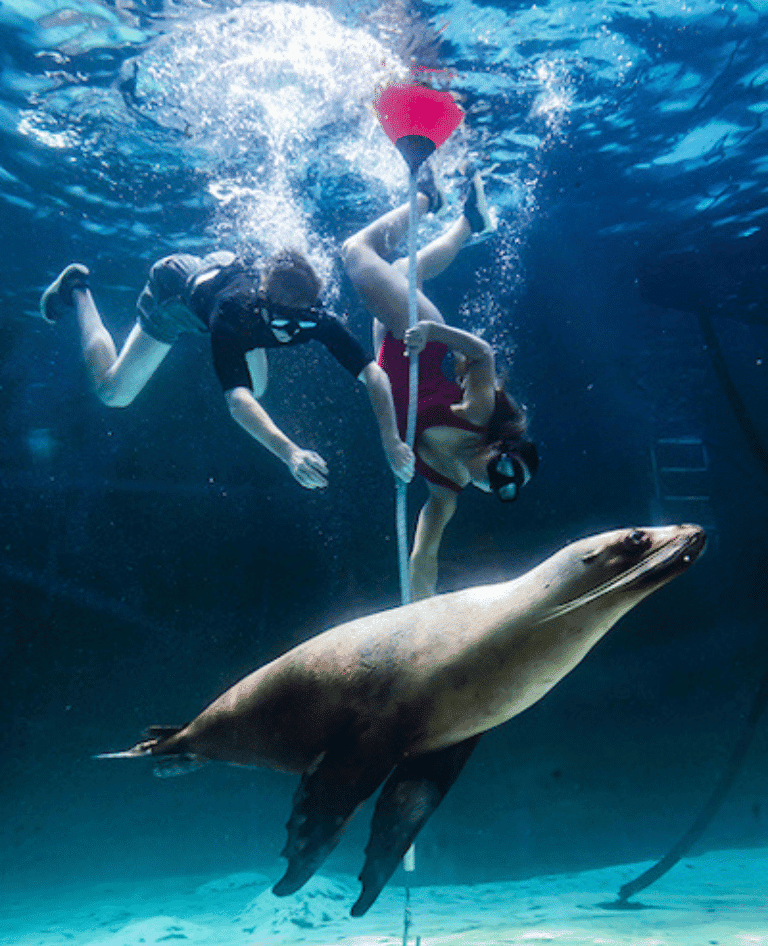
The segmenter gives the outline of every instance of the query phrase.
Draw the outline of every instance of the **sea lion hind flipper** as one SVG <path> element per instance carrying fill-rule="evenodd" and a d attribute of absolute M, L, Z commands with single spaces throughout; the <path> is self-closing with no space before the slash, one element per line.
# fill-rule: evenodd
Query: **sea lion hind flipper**
<path fill-rule="evenodd" d="M 292 813 L 287 824 L 288 838 L 282 854 L 289 862 L 285 874 L 272 889 L 275 895 L 284 896 L 294 893 L 314 874 L 337 844 L 346 826 L 359 806 L 370 796 L 386 777 L 395 761 L 381 763 L 381 758 L 369 759 L 329 750 L 303 776 L 294 797 Z"/>
<path fill-rule="evenodd" d="M 186 726 L 163 726 L 151 725 L 145 731 L 145 738 L 127 750 L 101 753 L 93 757 L 97 759 L 123 759 L 149 757 L 154 759 L 156 765 L 155 774 L 162 776 L 179 774 L 200 767 L 206 760 L 185 751 L 175 738 Z M 158 767 L 163 768 L 165 771 L 158 771 Z"/>
<path fill-rule="evenodd" d="M 479 734 L 448 748 L 404 761 L 395 768 L 381 792 L 372 818 L 370 839 L 366 848 L 366 859 L 359 877 L 364 887 L 350 914 L 354 917 L 363 916 L 374 902 L 423 826 L 442 800 L 458 776 L 479 740 Z"/>
<path fill-rule="evenodd" d="M 166 748 L 165 744 L 183 730 L 186 726 L 171 726 L 151 725 L 145 730 L 145 735 L 151 738 L 146 741 L 153 741 L 151 750 L 154 756 L 153 776 L 161 778 L 165 778 L 188 774 L 204 766 L 209 760 L 190 752 L 180 751 L 176 748 Z"/>

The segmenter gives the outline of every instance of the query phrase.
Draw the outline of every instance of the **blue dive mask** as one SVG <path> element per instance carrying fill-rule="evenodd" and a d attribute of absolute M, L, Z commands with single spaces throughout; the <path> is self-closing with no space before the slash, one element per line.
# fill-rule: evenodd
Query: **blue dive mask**
<path fill-rule="evenodd" d="M 307 308 L 299 308 L 278 304 L 269 299 L 261 289 L 257 295 L 257 308 L 265 322 L 272 329 L 292 337 L 302 330 L 316 327 L 318 320 L 324 315 L 324 309 L 318 305 Z"/>
<path fill-rule="evenodd" d="M 539 463 L 538 451 L 534 443 L 530 441 L 524 441 L 512 447 L 503 444 L 501 453 L 490 461 L 487 468 L 489 483 L 492 490 L 501 501 L 506 502 L 514 501 L 518 495 L 519 489 L 526 485 L 538 469 Z"/>

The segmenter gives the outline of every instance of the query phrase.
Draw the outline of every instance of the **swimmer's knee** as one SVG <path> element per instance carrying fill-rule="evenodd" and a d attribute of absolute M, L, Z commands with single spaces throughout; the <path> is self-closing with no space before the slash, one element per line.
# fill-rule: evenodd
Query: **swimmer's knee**
<path fill-rule="evenodd" d="M 106 378 L 95 386 L 95 392 L 100 401 L 106 406 L 112 408 L 121 408 L 129 406 L 133 401 L 135 397 L 135 393 L 121 388 L 113 383 L 110 378 Z"/>
<path fill-rule="evenodd" d="M 346 271 L 351 278 L 359 271 L 362 262 L 363 252 L 367 247 L 360 235 L 357 234 L 344 241 L 341 248 L 341 259 Z"/>
<path fill-rule="evenodd" d="M 96 393 L 102 403 L 109 408 L 123 408 L 127 407 L 132 403 L 134 398 L 123 393 L 106 390 L 97 389 Z"/>
<path fill-rule="evenodd" d="M 364 290 L 368 287 L 376 284 L 380 274 L 379 268 L 371 261 L 369 248 L 354 244 L 345 251 L 342 247 L 342 261 L 346 272 L 350 280 L 358 290 Z"/>
<path fill-rule="evenodd" d="M 132 403 L 133 399 L 111 392 L 104 392 L 97 390 L 97 395 L 102 403 L 107 407 L 112 408 L 123 408 L 127 407 Z"/>
<path fill-rule="evenodd" d="M 341 259 L 345 269 L 349 269 L 354 249 L 354 237 L 350 237 L 342 243 L 341 250 Z"/>

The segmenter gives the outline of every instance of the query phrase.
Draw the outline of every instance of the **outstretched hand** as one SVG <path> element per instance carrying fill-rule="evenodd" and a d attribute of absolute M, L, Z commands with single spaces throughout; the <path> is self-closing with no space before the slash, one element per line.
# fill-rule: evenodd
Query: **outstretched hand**
<path fill-rule="evenodd" d="M 410 482 L 414 476 L 415 466 L 415 455 L 409 446 L 402 440 L 398 438 L 389 446 L 385 446 L 385 450 L 389 464 L 395 477 L 404 483 Z"/>
<path fill-rule="evenodd" d="M 323 458 L 315 452 L 298 448 L 292 455 L 288 464 L 291 474 L 298 483 L 308 489 L 325 488 L 328 484 L 328 470 L 327 465 Z"/>

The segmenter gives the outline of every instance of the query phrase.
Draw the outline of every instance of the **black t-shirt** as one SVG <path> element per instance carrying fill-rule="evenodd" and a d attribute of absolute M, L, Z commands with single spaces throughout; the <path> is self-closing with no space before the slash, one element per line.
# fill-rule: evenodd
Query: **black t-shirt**
<path fill-rule="evenodd" d="M 331 314 L 320 308 L 305 310 L 284 309 L 265 305 L 263 298 L 259 296 L 253 275 L 240 274 L 231 279 L 225 287 L 215 295 L 207 320 L 211 334 L 213 361 L 218 378 L 225 392 L 241 386 L 252 389 L 252 381 L 245 356 L 248 351 L 260 348 L 270 348 L 301 344 L 314 340 L 321 342 L 345 369 L 357 379 L 362 370 L 373 360 L 337 316 Z"/>

